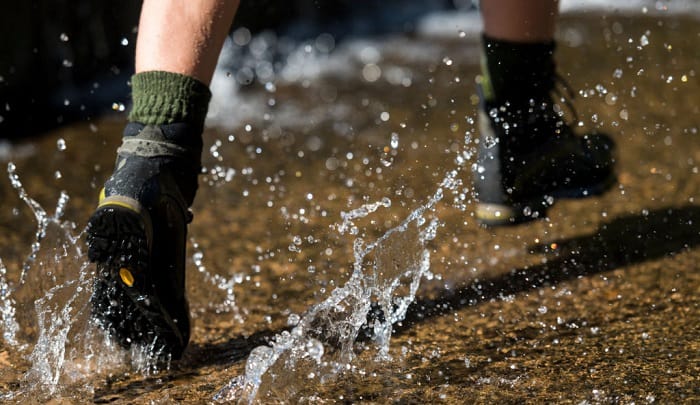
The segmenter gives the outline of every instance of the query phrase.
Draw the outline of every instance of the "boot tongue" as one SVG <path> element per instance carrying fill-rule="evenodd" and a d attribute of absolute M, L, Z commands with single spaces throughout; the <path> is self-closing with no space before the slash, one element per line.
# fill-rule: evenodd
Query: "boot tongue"
<path fill-rule="evenodd" d="M 125 128 L 121 145 L 118 150 L 118 156 L 117 167 L 126 159 L 140 159 L 148 162 L 146 166 L 153 167 L 153 173 L 157 173 L 164 169 L 173 173 L 178 188 L 188 207 L 192 205 L 198 185 L 197 178 L 201 171 L 201 163 L 202 141 L 201 137 L 189 124 L 183 123 L 156 125 L 145 125 L 130 121 Z"/>
<path fill-rule="evenodd" d="M 140 123 L 129 122 L 124 131 L 121 150 L 144 157 L 170 157 L 182 159 L 183 167 L 191 167 L 194 171 L 199 172 L 201 165 L 201 155 L 203 144 L 201 136 L 189 124 L 181 123 L 158 125 L 144 125 Z"/>

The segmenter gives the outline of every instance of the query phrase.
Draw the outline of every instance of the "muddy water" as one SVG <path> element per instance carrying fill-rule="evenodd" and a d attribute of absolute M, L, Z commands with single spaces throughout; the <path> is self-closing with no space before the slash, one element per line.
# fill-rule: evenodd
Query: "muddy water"
<path fill-rule="evenodd" d="M 289 323 L 352 278 L 354 239 L 377 240 L 431 198 L 449 170 L 465 183 L 446 190 L 443 199 L 425 215 L 440 220 L 434 239 L 425 242 L 432 266 L 404 320 L 395 325 L 387 356 L 379 356 L 375 343 L 361 338 L 354 348 L 356 357 L 345 370 L 323 382 L 307 368 L 279 368 L 262 383 L 257 398 L 263 402 L 498 402 L 671 403 L 700 401 L 700 277 L 697 263 L 700 258 L 700 166 L 698 68 L 700 41 L 697 19 L 682 16 L 654 17 L 579 15 L 561 18 L 558 69 L 580 95 L 574 100 L 584 128 L 607 132 L 619 143 L 618 186 L 602 197 L 556 203 L 545 221 L 503 229 L 482 229 L 474 223 L 469 189 L 470 162 L 458 165 L 458 156 L 470 157 L 476 98 L 472 80 L 477 72 L 477 45 L 472 36 L 384 38 L 356 46 L 370 49 L 317 77 L 276 83 L 275 89 L 256 85 L 239 91 L 229 113 L 239 121 L 234 128 L 206 130 L 204 163 L 205 167 L 191 231 L 188 289 L 194 322 L 193 340 L 183 359 L 164 370 L 121 358 L 112 346 L 101 358 L 85 314 L 85 293 L 50 288 L 82 273 L 81 245 L 62 240 L 79 233 L 91 211 L 99 188 L 110 171 L 124 116 L 120 115 L 69 127 L 6 149 L 27 192 L 51 214 L 62 189 L 71 197 L 62 218 L 76 223 L 73 230 L 51 225 L 15 306 L 25 349 L 3 343 L 0 347 L 0 393 L 9 401 L 46 400 L 138 403 L 209 402 L 234 378 L 243 375 L 249 353 L 289 327 Z M 42 328 L 34 320 L 34 301 L 46 292 L 55 292 L 47 311 L 60 311 L 68 298 L 77 297 L 67 316 L 77 323 L 68 336 L 66 361 L 55 385 L 47 384 L 38 365 L 43 356 L 30 354 Z M 36 233 L 35 218 L 6 179 L 2 182 L 0 224 L 3 228 L 0 250 L 10 281 L 16 283 Z M 355 221 L 356 233 L 340 232 L 341 214 L 385 198 L 392 204 Z M 409 239 L 366 261 L 390 260 L 398 263 L 422 248 Z"/>

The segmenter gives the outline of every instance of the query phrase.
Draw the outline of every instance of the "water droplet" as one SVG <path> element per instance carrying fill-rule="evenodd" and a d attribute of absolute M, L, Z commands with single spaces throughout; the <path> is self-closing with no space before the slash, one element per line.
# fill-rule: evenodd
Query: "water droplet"
<path fill-rule="evenodd" d="M 616 95 L 612 93 L 608 93 L 605 97 L 605 103 L 608 105 L 615 105 L 617 101 L 617 97 Z"/>
<path fill-rule="evenodd" d="M 65 140 L 63 138 L 59 138 L 57 141 L 57 149 L 60 151 L 65 151 L 67 147 Z"/>
<path fill-rule="evenodd" d="M 498 142 L 498 138 L 496 138 L 492 136 L 489 135 L 484 138 L 484 144 L 487 149 L 493 148 Z"/>
<path fill-rule="evenodd" d="M 68 42 L 69 40 L 69 36 L 65 33 L 61 33 L 59 37 L 62 42 Z"/>
<path fill-rule="evenodd" d="M 382 72 L 380 67 L 373 63 L 370 63 L 365 65 L 362 69 L 362 76 L 364 80 L 371 83 L 376 81 L 382 76 Z"/>
<path fill-rule="evenodd" d="M 642 47 L 646 46 L 649 44 L 649 40 L 647 36 L 648 35 L 642 35 L 640 38 L 639 42 Z"/>
<path fill-rule="evenodd" d="M 322 343 L 316 339 L 310 338 L 307 342 L 305 347 L 307 355 L 313 359 L 319 364 L 324 353 L 324 348 Z"/>
<path fill-rule="evenodd" d="M 397 133 L 394 132 L 391 134 L 390 145 L 392 149 L 397 149 L 399 145 L 399 136 Z"/>
<path fill-rule="evenodd" d="M 287 319 L 287 326 L 292 326 L 290 327 L 296 326 L 298 325 L 301 319 L 301 317 L 297 314 L 293 313 L 289 315 Z"/>

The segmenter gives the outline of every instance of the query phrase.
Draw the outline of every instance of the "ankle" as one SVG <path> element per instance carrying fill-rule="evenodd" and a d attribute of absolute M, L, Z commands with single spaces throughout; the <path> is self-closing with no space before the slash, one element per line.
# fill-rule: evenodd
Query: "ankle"
<path fill-rule="evenodd" d="M 549 94 L 554 87 L 555 71 L 555 65 L 553 57 L 555 46 L 554 41 L 537 43 L 517 42 L 495 39 L 483 34 L 482 39 L 482 54 L 481 61 L 483 78 L 482 83 L 487 99 L 502 104 L 510 104 L 516 106 L 526 106 L 532 99 L 537 103 L 549 100 Z"/>
<path fill-rule="evenodd" d="M 146 125 L 163 125 L 179 123 L 184 123 L 191 127 L 195 133 L 202 131 L 207 111 L 211 93 L 205 84 L 194 78 L 176 73 L 161 71 L 148 71 L 135 74 L 132 78 L 132 90 L 133 106 L 129 116 L 129 121 Z"/>

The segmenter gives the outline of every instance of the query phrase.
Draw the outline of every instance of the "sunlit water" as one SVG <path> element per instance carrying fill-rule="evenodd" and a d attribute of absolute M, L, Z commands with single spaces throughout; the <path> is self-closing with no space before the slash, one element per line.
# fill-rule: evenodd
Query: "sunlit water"
<path fill-rule="evenodd" d="M 254 400 L 263 382 L 270 386 L 316 379 L 322 383 L 353 366 L 355 342 L 363 326 L 376 344 L 377 359 L 387 359 L 393 324 L 403 320 L 423 278 L 430 278 L 430 253 L 425 244 L 434 238 L 440 223 L 433 213 L 446 192 L 462 196 L 456 202 L 467 198 L 468 192 L 457 177 L 472 152 L 459 150 L 455 158 L 455 168 L 448 173 L 425 203 L 411 212 L 400 224 L 386 231 L 374 241 L 367 241 L 357 236 L 360 231 L 355 222 L 392 205 L 388 197 L 340 214 L 340 221 L 333 227 L 338 234 L 352 239 L 354 260 L 350 279 L 341 287 L 335 288 L 328 298 L 308 309 L 302 316 L 291 315 L 287 321 L 291 329 L 274 336 L 270 345 L 260 346 L 252 350 L 246 364 L 246 373 L 230 382 L 214 396 L 214 400 Z M 31 367 L 23 376 L 26 392 L 4 394 L 7 400 L 19 399 L 28 394 L 52 396 L 60 391 L 84 389 L 83 381 L 97 373 L 109 371 L 126 359 L 134 370 L 145 375 L 158 370 L 150 347 L 136 348 L 126 355 L 101 331 L 90 317 L 89 299 L 94 271 L 84 259 L 82 238 L 74 223 L 62 219 L 69 197 L 62 192 L 53 215 L 49 215 L 41 205 L 27 194 L 11 162 L 7 167 L 11 185 L 33 214 L 37 224 L 35 239 L 18 281 L 14 284 L 7 280 L 7 269 L 0 262 L 0 306 L 4 342 L 20 351 L 31 349 L 28 358 Z M 203 255 L 194 244 L 193 262 L 205 281 L 226 292 L 225 304 L 240 319 L 235 306 L 234 287 L 242 282 L 240 275 L 229 279 L 208 272 L 202 264 Z M 25 307 L 31 303 L 20 301 L 33 298 L 35 319 L 24 319 L 18 322 L 16 308 Z M 301 243 L 294 240 L 288 249 L 294 252 Z M 370 313 L 374 307 L 380 318 L 370 320 Z M 466 143 L 471 144 L 471 133 L 467 131 Z M 32 331 L 26 336 L 20 336 L 27 327 Z M 391 147 L 396 148 L 398 140 L 394 139 Z M 32 290 L 22 295 L 22 288 Z M 284 370 L 295 370 L 292 375 Z"/>
<path fill-rule="evenodd" d="M 697 254 L 698 195 L 697 104 L 677 102 L 697 96 L 697 74 L 692 52 L 697 47 L 693 19 L 656 18 L 636 19 L 618 16 L 612 19 L 593 17 L 563 21 L 564 56 L 589 51 L 606 62 L 588 72 L 564 61 L 581 98 L 584 125 L 609 132 L 623 145 L 619 188 L 600 198 L 558 206 L 549 219 L 523 228 L 489 231 L 476 227 L 470 216 L 474 102 L 472 84 L 479 48 L 459 17 L 450 37 L 429 24 L 425 36 L 354 40 L 331 46 L 326 37 L 280 50 L 280 39 L 264 34 L 227 45 L 234 58 L 250 52 L 243 67 L 259 67 L 254 76 L 222 61 L 214 88 L 211 122 L 221 126 L 206 133 L 205 171 L 191 231 L 188 285 L 195 327 L 192 344 L 181 363 L 156 365 L 145 347 L 124 353 L 91 322 L 89 299 L 94 269 L 85 260 L 82 230 L 98 189 L 111 167 L 113 146 L 121 124 L 107 120 L 37 143 L 36 155 L 25 145 L 10 151 L 5 198 L 16 195 L 21 203 L 2 215 L 24 235 L 22 243 L 4 250 L 0 274 L 2 399 L 17 402 L 55 398 L 141 401 L 375 401 L 444 401 L 522 399 L 535 390 L 542 400 L 573 399 L 590 402 L 692 400 L 692 382 L 682 382 L 697 371 L 698 278 L 692 271 Z M 668 377 L 659 390 L 647 387 L 659 374 Z M 241 90 L 235 82 L 253 77 L 254 86 Z M 646 12 L 662 12 L 667 2 L 655 2 Z M 55 156 L 45 166 L 41 156 Z"/>

